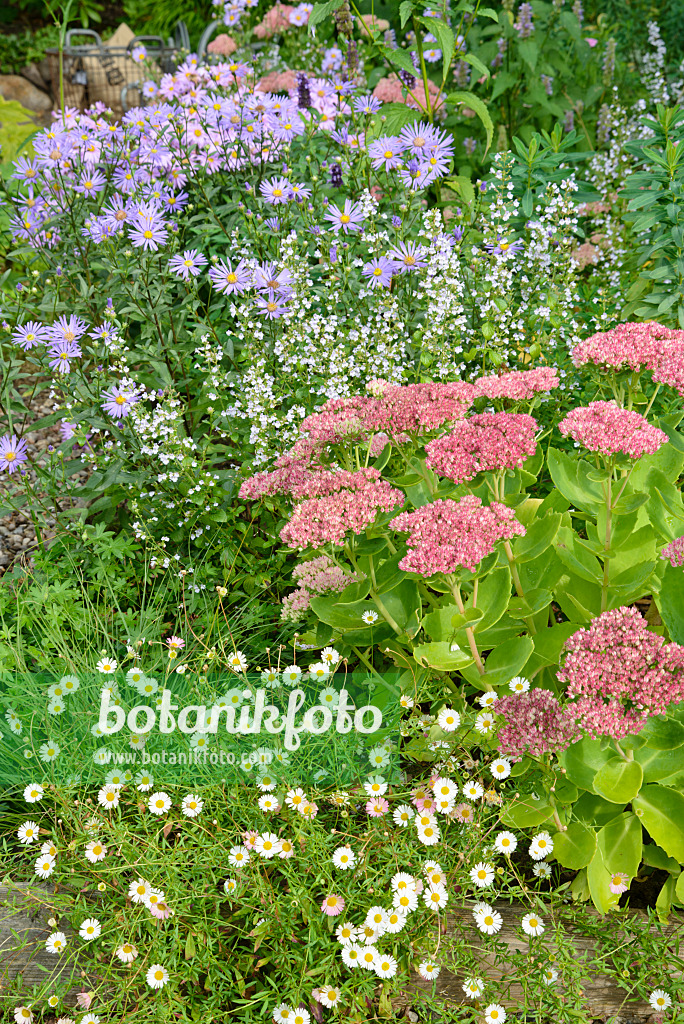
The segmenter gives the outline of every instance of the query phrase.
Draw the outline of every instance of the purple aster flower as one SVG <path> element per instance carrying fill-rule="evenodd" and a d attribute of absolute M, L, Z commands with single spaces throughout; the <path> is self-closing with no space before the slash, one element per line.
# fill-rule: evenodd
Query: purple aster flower
<path fill-rule="evenodd" d="M 286 311 L 286 306 L 278 301 L 274 292 L 270 292 L 268 298 L 259 296 L 256 300 L 257 313 L 265 316 L 270 319 L 276 319 L 283 315 Z"/>
<path fill-rule="evenodd" d="M 14 472 L 22 462 L 26 462 L 28 458 L 26 447 L 26 443 L 23 439 L 18 440 L 15 435 L 4 435 L 0 440 L 0 470 L 6 470 L 10 473 Z"/>
<path fill-rule="evenodd" d="M 425 164 L 421 164 L 416 160 L 410 160 L 405 168 L 398 171 L 398 174 L 404 185 L 414 191 L 425 187 L 426 181 L 429 175 L 429 170 Z"/>
<path fill-rule="evenodd" d="M 45 343 L 50 337 L 49 330 L 41 323 L 31 321 L 15 329 L 12 337 L 16 344 L 26 351 L 41 343 Z"/>
<path fill-rule="evenodd" d="M 107 183 L 104 175 L 95 169 L 93 172 L 84 172 L 81 176 L 79 183 L 74 186 L 74 190 L 79 193 L 88 196 L 94 196 L 98 194 L 105 188 Z"/>
<path fill-rule="evenodd" d="M 368 148 L 368 154 L 374 169 L 378 169 L 383 167 L 387 170 L 394 169 L 401 164 L 401 155 L 406 148 L 404 143 L 396 136 L 384 136 L 371 143 Z"/>
<path fill-rule="evenodd" d="M 119 194 L 115 194 L 109 201 L 110 202 L 102 207 L 102 215 L 106 220 L 110 224 L 116 228 L 121 228 L 131 218 L 133 205 L 129 199 L 128 201 Z"/>
<path fill-rule="evenodd" d="M 485 243 L 485 248 L 491 255 L 511 255 L 516 254 L 524 248 L 524 242 L 520 240 L 514 242 L 510 242 L 502 236 L 497 234 L 497 243 Z"/>
<path fill-rule="evenodd" d="M 291 183 L 289 189 L 289 198 L 300 202 L 311 197 L 311 189 L 303 183 Z"/>
<path fill-rule="evenodd" d="M 122 167 L 114 172 L 112 181 L 113 185 L 117 192 L 130 195 L 136 191 L 139 183 L 143 180 L 143 174 L 141 170 L 135 170 L 130 167 Z"/>
<path fill-rule="evenodd" d="M 81 350 L 78 344 L 73 342 L 60 341 L 62 342 L 55 342 L 49 347 L 48 352 L 50 359 L 50 368 L 61 373 L 67 373 L 71 370 L 70 360 L 75 358 L 81 355 Z"/>
<path fill-rule="evenodd" d="M 305 125 L 300 116 L 295 116 L 277 120 L 272 128 L 273 137 L 278 141 L 287 142 L 291 142 L 294 138 L 303 134 L 306 130 Z"/>
<path fill-rule="evenodd" d="M 427 266 L 427 261 L 423 258 L 425 254 L 424 248 L 414 242 L 410 241 L 408 242 L 400 242 L 392 249 L 388 253 L 388 258 L 393 261 L 395 272 L 401 274 L 423 268 Z"/>
<path fill-rule="evenodd" d="M 106 391 L 102 393 L 102 397 L 107 400 L 102 405 L 103 410 L 116 419 L 123 419 L 129 414 L 132 408 L 139 400 L 139 396 L 137 392 L 113 386 L 110 391 Z"/>
<path fill-rule="evenodd" d="M 165 243 L 168 237 L 168 231 L 163 221 L 156 210 L 152 211 L 148 208 L 137 212 L 134 224 L 131 225 L 129 236 L 132 244 L 145 250 L 158 251 L 159 245 Z"/>
<path fill-rule="evenodd" d="M 354 98 L 353 105 L 355 112 L 362 114 L 370 115 L 375 113 L 380 110 L 382 105 L 380 101 L 372 95 L 362 96 L 355 99 Z"/>
<path fill-rule="evenodd" d="M 70 440 L 73 436 L 77 427 L 77 423 L 72 423 L 64 419 L 62 419 L 59 426 L 61 438 L 62 441 Z"/>
<path fill-rule="evenodd" d="M 362 269 L 362 275 L 368 279 L 372 287 L 389 287 L 391 283 L 394 266 L 392 261 L 384 257 L 381 257 L 367 262 Z"/>
<path fill-rule="evenodd" d="M 35 163 L 31 160 L 21 156 L 14 164 L 14 171 L 11 177 L 20 179 L 29 182 L 35 181 L 38 177 L 40 173 Z"/>
<path fill-rule="evenodd" d="M 452 233 L 456 241 L 460 241 L 463 236 L 463 230 L 462 226 L 458 225 L 454 228 Z"/>
<path fill-rule="evenodd" d="M 189 197 L 188 192 L 182 191 L 175 192 L 167 191 L 162 193 L 162 201 L 169 210 L 178 211 L 184 209 L 187 204 Z"/>
<path fill-rule="evenodd" d="M 259 187 L 260 192 L 265 201 L 273 205 L 285 204 L 288 200 L 290 191 L 290 183 L 285 177 L 275 177 L 267 181 L 261 183 Z"/>
<path fill-rule="evenodd" d="M 186 250 L 181 254 L 174 255 L 169 262 L 169 270 L 176 275 L 187 281 L 190 276 L 195 277 L 199 275 L 201 267 L 207 265 L 207 259 L 197 249 Z"/>
<path fill-rule="evenodd" d="M 422 158 L 429 147 L 437 142 L 437 134 L 433 128 L 426 122 L 406 125 L 401 129 L 399 137 L 405 148 L 415 156 Z"/>
<path fill-rule="evenodd" d="M 264 225 L 270 230 L 274 232 L 279 232 L 281 227 L 281 223 L 278 217 L 274 217 L 270 218 L 266 218 L 264 221 Z"/>
<path fill-rule="evenodd" d="M 231 264 L 220 260 L 215 267 L 209 270 L 208 275 L 214 286 L 218 291 L 228 294 L 240 294 L 247 290 L 251 283 L 251 273 L 241 259 L 234 269 Z"/>
<path fill-rule="evenodd" d="M 104 342 L 107 346 L 116 336 L 116 330 L 111 325 L 103 323 L 103 324 L 96 327 L 91 331 L 89 332 L 89 336 L 95 340 Z"/>
<path fill-rule="evenodd" d="M 364 215 L 360 204 L 351 202 L 348 198 L 344 201 L 344 206 L 341 211 L 337 206 L 333 206 L 325 215 L 325 219 L 331 221 L 335 230 L 341 230 L 346 233 L 360 231 L 363 224 Z"/>
<path fill-rule="evenodd" d="M 257 267 L 255 271 L 255 285 L 258 290 L 289 294 L 291 290 L 292 275 L 288 269 L 283 269 L 279 271 L 275 263 L 271 262 L 264 262 Z"/>
<path fill-rule="evenodd" d="M 402 226 L 402 218 L 397 215 L 393 215 L 391 219 L 391 223 L 394 228 L 397 229 Z"/>
<path fill-rule="evenodd" d="M 56 343 L 60 342 L 73 343 L 78 341 L 85 333 L 87 329 L 87 324 L 79 317 L 72 314 L 68 317 L 65 315 L 60 316 L 47 330 L 50 340 Z"/>

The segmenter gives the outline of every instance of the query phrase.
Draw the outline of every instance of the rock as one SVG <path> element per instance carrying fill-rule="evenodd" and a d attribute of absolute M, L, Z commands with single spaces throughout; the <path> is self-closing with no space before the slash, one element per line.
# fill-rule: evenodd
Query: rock
<path fill-rule="evenodd" d="M 20 74 L 39 89 L 46 92 L 50 92 L 50 82 L 45 80 L 37 63 L 33 62 L 22 68 Z"/>
<path fill-rule="evenodd" d="M 52 108 L 52 100 L 44 91 L 36 86 L 21 75 L 0 75 L 0 95 L 7 101 L 18 101 L 25 109 L 41 114 L 49 112 Z"/>
<path fill-rule="evenodd" d="M 44 57 L 35 65 L 45 84 L 45 88 L 52 93 L 53 91 L 51 73 L 51 64 L 48 58 Z"/>

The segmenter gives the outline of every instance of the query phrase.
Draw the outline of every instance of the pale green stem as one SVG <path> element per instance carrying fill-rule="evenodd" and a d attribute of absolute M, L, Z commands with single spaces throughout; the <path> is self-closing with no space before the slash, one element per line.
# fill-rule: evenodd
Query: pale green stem
<path fill-rule="evenodd" d="M 486 670 L 479 654 L 473 632 L 471 627 L 467 626 L 465 628 L 466 636 L 468 640 L 470 651 L 478 671 L 480 675 L 484 675 Z M 450 589 L 461 614 L 465 615 L 465 608 L 462 599 L 459 586 L 456 582 L 449 581 Z M 492 686 L 488 684 L 486 689 L 493 690 Z"/>

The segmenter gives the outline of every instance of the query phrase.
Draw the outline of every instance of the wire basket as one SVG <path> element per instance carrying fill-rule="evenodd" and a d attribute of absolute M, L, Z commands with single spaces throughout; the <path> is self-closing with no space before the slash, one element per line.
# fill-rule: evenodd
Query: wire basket
<path fill-rule="evenodd" d="M 118 117 L 128 109 L 142 102 L 141 85 L 150 77 L 149 62 L 155 63 L 161 73 L 174 72 L 178 62 L 178 49 L 171 39 L 167 45 L 160 36 L 137 36 L 125 46 L 106 46 L 95 31 L 88 29 L 72 29 L 67 32 L 62 53 L 64 101 L 65 107 L 75 107 L 82 111 L 98 101 L 104 102 Z M 59 51 L 55 48 L 46 50 L 54 96 L 59 100 Z M 133 58 L 133 52 L 142 45 L 146 50 L 145 66 Z M 86 37 L 93 42 L 75 44 L 73 39 Z"/>

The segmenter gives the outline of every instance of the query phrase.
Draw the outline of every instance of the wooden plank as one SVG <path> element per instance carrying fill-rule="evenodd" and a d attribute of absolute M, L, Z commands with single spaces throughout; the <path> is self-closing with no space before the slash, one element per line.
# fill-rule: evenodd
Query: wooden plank
<path fill-rule="evenodd" d="M 447 1005 L 460 1005 L 468 1002 L 462 987 L 466 977 L 474 975 L 494 983 L 495 999 L 511 1012 L 534 1008 L 527 1006 L 522 986 L 515 980 L 518 973 L 517 956 L 539 948 L 544 944 L 546 955 L 553 954 L 558 947 L 552 938 L 553 922 L 548 914 L 541 914 L 547 928 L 543 936 L 529 940 L 520 932 L 520 920 L 531 908 L 497 902 L 494 906 L 503 918 L 502 930 L 495 936 L 488 937 L 478 931 L 470 909 L 457 909 L 447 915 L 445 930 L 440 943 L 446 961 L 448 957 L 449 938 L 465 940 L 476 957 L 477 967 L 467 971 L 451 972 L 443 967 L 436 983 L 436 997 Z M 592 972 L 591 964 L 598 952 L 597 940 L 583 934 L 568 915 L 568 921 L 561 920 L 563 930 L 576 951 L 576 961 L 587 961 L 587 972 L 581 983 L 587 1023 L 593 1018 L 615 1021 L 631 1021 L 637 1024 L 660 1020 L 647 1002 L 621 988 L 612 976 Z M 405 994 L 391 1000 L 395 1009 L 410 1007 L 418 990 L 431 991 L 434 983 L 422 979 L 415 971 Z M 684 940 L 684 914 L 673 915 L 661 933 L 664 953 L 676 936 Z M 613 935 L 615 944 L 628 941 L 620 926 L 620 916 L 613 914 L 602 918 L 606 931 Z M 644 932 L 647 928 L 647 915 L 640 911 L 627 911 L 630 921 L 640 920 Z M 505 961 L 492 950 L 495 939 L 508 947 Z M 628 943 L 634 947 L 634 961 L 639 961 L 639 940 L 635 935 Z M 560 973 L 553 989 L 562 995 L 564 990 Z M 670 971 L 667 978 L 681 977 L 683 973 Z M 585 912 L 595 918 L 600 916 L 592 909 Z M 439 952 L 436 957 L 438 963 L 441 958 Z"/>

